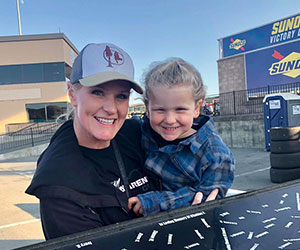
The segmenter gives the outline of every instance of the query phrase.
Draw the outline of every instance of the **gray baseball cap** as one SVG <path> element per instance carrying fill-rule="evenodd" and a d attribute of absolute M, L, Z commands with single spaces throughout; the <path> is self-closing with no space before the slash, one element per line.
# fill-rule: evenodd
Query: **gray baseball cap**
<path fill-rule="evenodd" d="M 85 46 L 79 54 L 74 61 L 72 69 L 71 78 L 70 80 L 73 84 L 79 81 L 81 85 L 89 87 L 94 86 L 111 81 L 116 80 L 123 80 L 131 83 L 134 90 L 142 95 L 143 90 L 138 83 L 134 82 L 134 68 L 133 63 L 129 55 L 123 50 L 117 46 L 113 44 L 109 43 L 104 43 L 98 44 L 92 43 Z"/>

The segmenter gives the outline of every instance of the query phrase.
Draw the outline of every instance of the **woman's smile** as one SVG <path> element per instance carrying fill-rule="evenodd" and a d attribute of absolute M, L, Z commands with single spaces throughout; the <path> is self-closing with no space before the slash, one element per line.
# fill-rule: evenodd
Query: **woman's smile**
<path fill-rule="evenodd" d="M 102 118 L 95 116 L 95 119 L 99 122 L 104 125 L 113 125 L 116 120 L 117 119 L 108 119 Z"/>

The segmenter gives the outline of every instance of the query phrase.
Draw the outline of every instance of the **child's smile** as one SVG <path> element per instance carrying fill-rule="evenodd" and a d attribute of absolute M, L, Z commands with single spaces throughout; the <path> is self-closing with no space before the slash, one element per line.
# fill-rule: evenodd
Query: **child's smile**
<path fill-rule="evenodd" d="M 193 95 L 192 87 L 188 85 L 184 84 L 179 84 L 171 87 L 165 86 L 155 86 L 151 89 L 149 101 L 147 108 L 149 116 L 151 127 L 167 141 L 172 141 L 179 138 L 184 138 L 196 132 L 191 128 L 193 123 L 193 118 L 197 117 L 199 114 L 200 105 L 196 105 L 194 100 Z"/>

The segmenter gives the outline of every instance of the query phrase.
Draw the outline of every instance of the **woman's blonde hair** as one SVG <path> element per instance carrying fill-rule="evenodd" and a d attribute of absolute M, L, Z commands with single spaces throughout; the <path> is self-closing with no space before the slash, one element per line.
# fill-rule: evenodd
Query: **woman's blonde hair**
<path fill-rule="evenodd" d="M 67 112 L 58 116 L 56 119 L 57 124 L 58 123 L 63 122 L 67 120 L 73 120 L 74 118 L 74 114 L 75 110 L 73 106 L 70 103 L 67 107 Z M 70 87 L 74 88 L 75 91 L 81 88 L 83 86 L 78 82 L 75 83 L 71 85 L 73 86 Z"/>

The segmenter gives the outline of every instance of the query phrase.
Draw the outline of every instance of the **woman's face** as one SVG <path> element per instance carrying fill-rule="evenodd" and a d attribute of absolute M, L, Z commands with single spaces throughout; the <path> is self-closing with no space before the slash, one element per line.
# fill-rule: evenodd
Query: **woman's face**
<path fill-rule="evenodd" d="M 125 121 L 129 105 L 130 83 L 119 81 L 114 81 L 91 87 L 82 86 L 78 89 L 74 89 L 71 83 L 69 83 L 69 94 L 71 102 L 75 109 L 74 124 L 74 128 L 79 144 L 80 145 L 91 148 L 105 148 L 109 146 L 111 141 L 115 136 Z"/>

